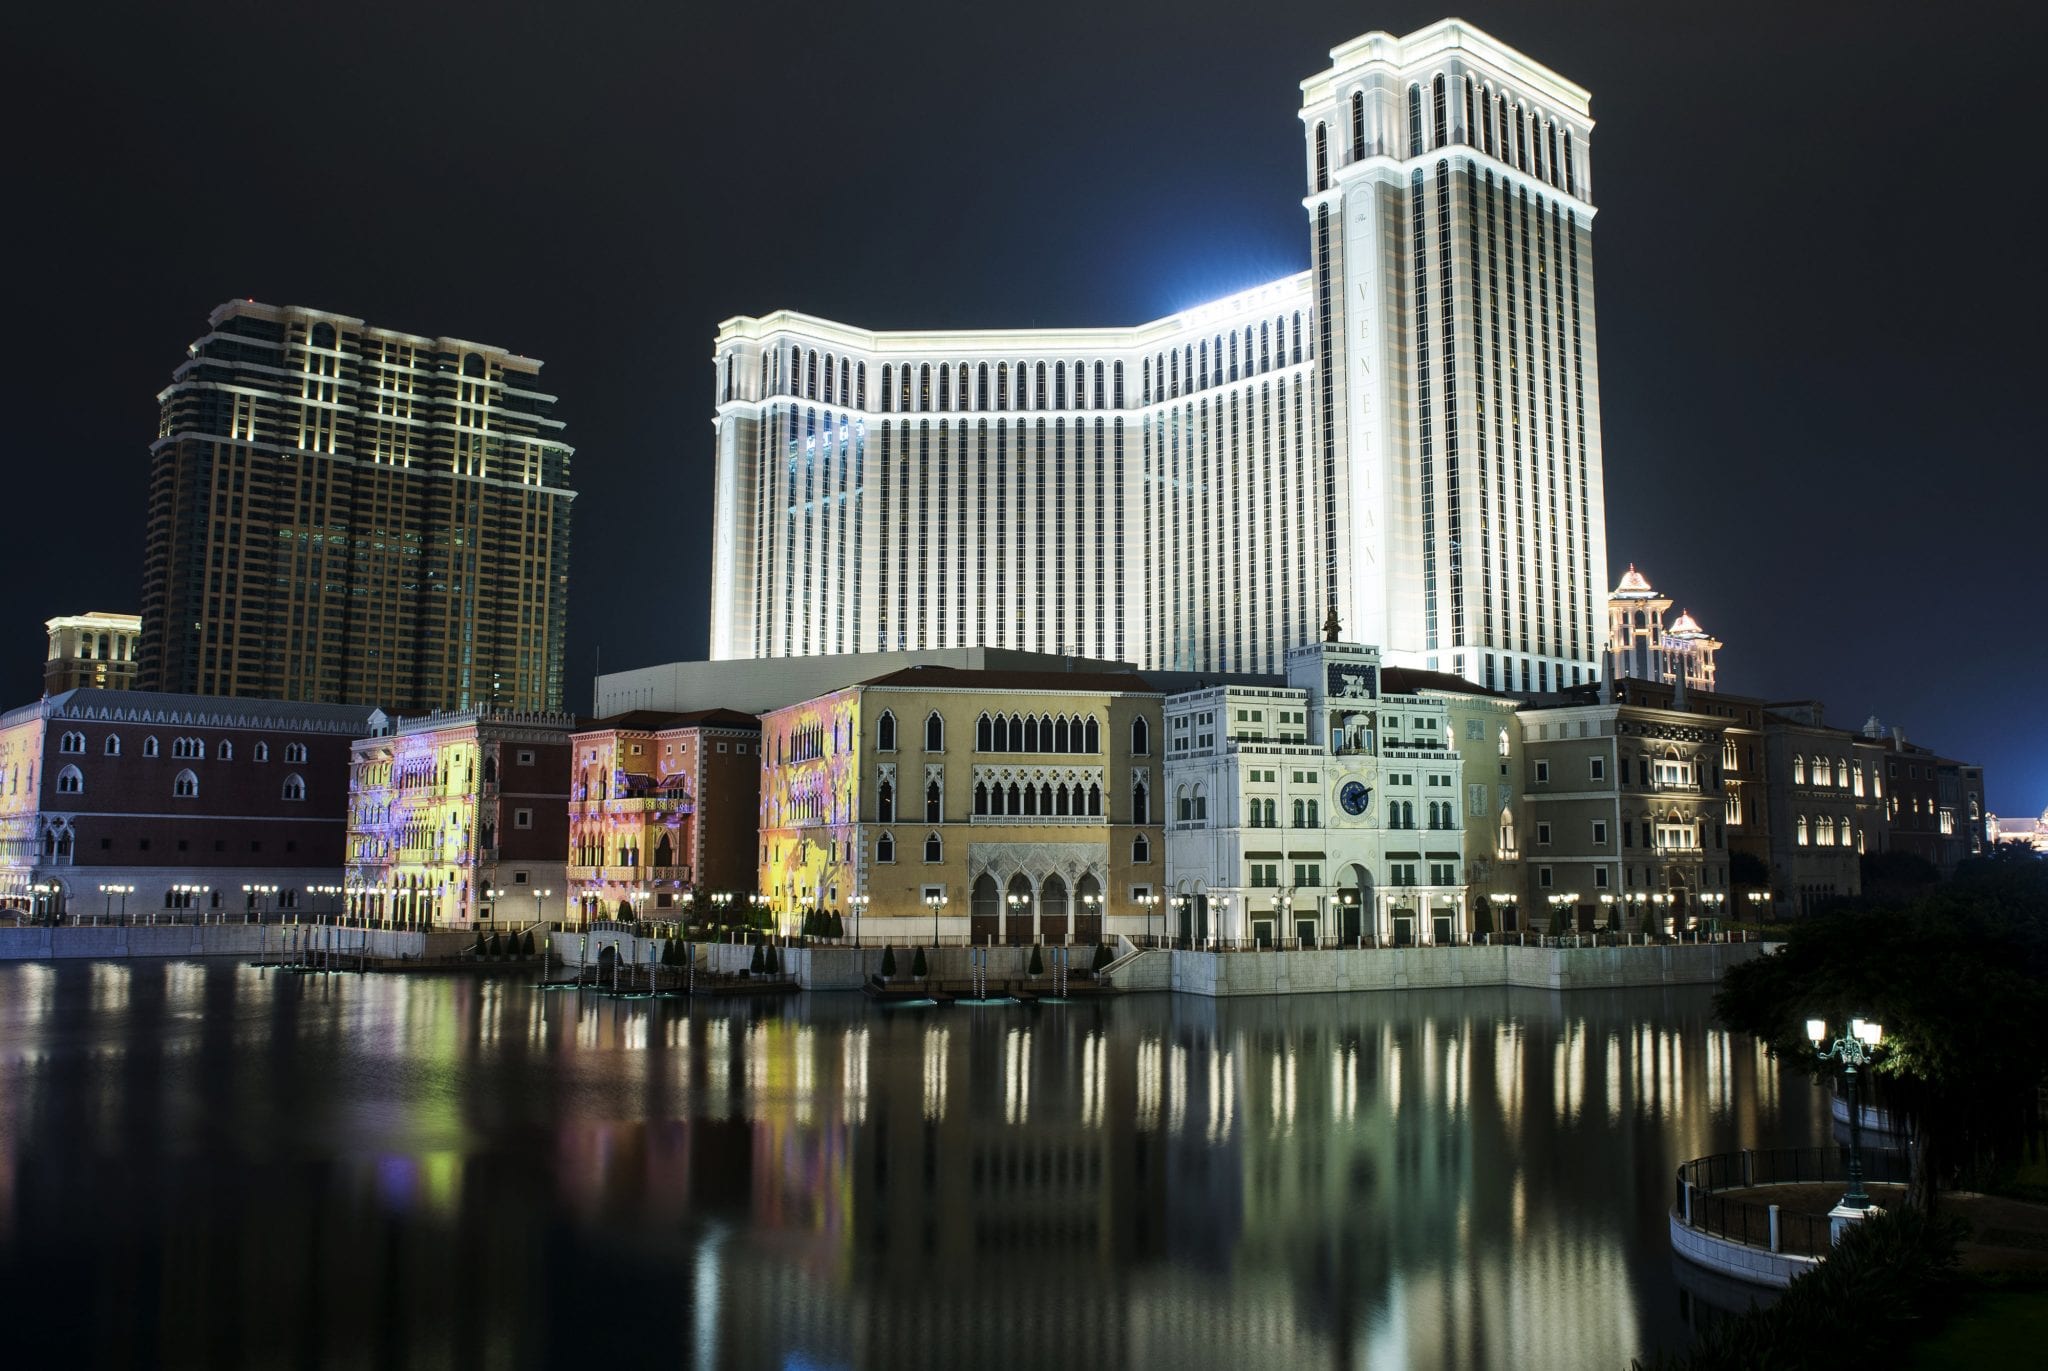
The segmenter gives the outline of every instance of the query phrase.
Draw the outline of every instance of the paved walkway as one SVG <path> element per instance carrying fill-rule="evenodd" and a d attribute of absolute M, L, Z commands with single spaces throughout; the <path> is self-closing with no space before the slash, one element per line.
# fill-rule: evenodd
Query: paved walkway
<path fill-rule="evenodd" d="M 1940 1214 L 1962 1220 L 1971 1230 L 1960 1248 L 1961 1268 L 1974 1272 L 2013 1271 L 2048 1272 L 2048 1205 L 1971 1192 L 1946 1192 L 1940 1197 Z M 1723 1190 L 1716 1194 L 1755 1203 L 1779 1205 L 1785 1212 L 1825 1216 L 1840 1199 L 1844 1188 L 1841 1182 L 1780 1185 Z M 1889 1208 L 1903 1203 L 1905 1186 L 1874 1184 L 1866 1186 L 1876 1204 Z"/>

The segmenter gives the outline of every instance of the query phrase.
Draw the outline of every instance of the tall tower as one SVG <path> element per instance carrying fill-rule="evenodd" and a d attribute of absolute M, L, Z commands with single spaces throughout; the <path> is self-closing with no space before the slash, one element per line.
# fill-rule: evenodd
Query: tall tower
<path fill-rule="evenodd" d="M 1593 574 L 1606 557 L 1593 298 L 1589 93 L 1459 20 L 1446 20 L 1407 37 L 1372 33 L 1332 50 L 1332 67 L 1302 83 L 1317 373 L 1313 434 L 1326 491 L 1322 536 L 1325 575 L 1340 616 L 1359 640 L 1383 645 L 1389 660 L 1455 673 L 1487 686 L 1548 691 L 1594 677 L 1601 646 Z"/>
<path fill-rule="evenodd" d="M 376 705 L 402 712 L 489 706 L 532 711 L 558 711 L 562 699 L 570 519 L 569 458 L 550 396 L 536 390 L 540 362 L 480 343 L 391 332 L 340 314 L 238 300 L 219 307 L 162 394 L 159 436 L 153 444 L 139 676 L 143 689 Z"/>

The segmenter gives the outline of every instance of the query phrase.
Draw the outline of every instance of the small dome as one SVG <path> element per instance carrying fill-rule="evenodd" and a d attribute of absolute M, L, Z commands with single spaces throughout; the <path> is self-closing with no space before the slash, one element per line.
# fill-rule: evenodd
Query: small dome
<path fill-rule="evenodd" d="M 1654 593 L 1650 584 L 1632 562 L 1616 588 L 1614 594 L 1650 595 Z"/>
<path fill-rule="evenodd" d="M 1705 632 L 1689 612 L 1682 612 L 1669 631 L 1672 636 L 1695 637 L 1706 637 Z"/>

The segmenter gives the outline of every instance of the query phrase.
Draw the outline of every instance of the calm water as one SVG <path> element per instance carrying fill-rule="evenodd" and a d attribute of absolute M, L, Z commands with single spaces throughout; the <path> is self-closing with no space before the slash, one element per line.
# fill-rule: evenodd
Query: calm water
<path fill-rule="evenodd" d="M 1824 1137 L 1820 1097 L 1711 1023 L 1708 992 L 1427 992 L 1214 1003 L 1147 996 L 1101 1005 L 886 1010 L 846 994 L 727 1006 L 583 998 L 510 980 L 275 976 L 223 962 L 0 965 L 0 1301 L 14 1349 L 71 1365 L 511 1367 L 540 1364 L 831 1367 L 1611 1366 L 1688 1336 L 1664 1231 L 1674 1164 L 1736 1145 L 1813 1143 Z"/>

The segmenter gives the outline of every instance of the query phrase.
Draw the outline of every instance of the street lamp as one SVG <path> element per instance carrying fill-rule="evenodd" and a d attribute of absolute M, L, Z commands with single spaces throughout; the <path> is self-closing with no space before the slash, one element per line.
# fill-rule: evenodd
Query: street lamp
<path fill-rule="evenodd" d="M 107 908 L 106 917 L 112 921 L 112 897 L 117 894 L 121 897 L 121 923 L 126 924 L 125 902 L 127 895 L 135 891 L 133 884 L 120 884 L 100 884 L 99 889 L 107 898 Z"/>
<path fill-rule="evenodd" d="M 1768 891 L 1750 890 L 1746 894 L 1750 903 L 1752 920 L 1760 920 L 1764 906 L 1769 898 Z"/>
<path fill-rule="evenodd" d="M 1012 893 L 1005 898 L 1010 910 L 1009 931 L 1014 932 L 1018 921 L 1024 917 L 1024 910 L 1030 905 L 1032 896 L 1022 894 Z"/>
<path fill-rule="evenodd" d="M 862 914 L 872 898 L 865 893 L 850 895 L 848 902 L 853 911 L 854 919 L 854 931 L 853 940 L 856 947 L 860 946 L 860 923 Z"/>
<path fill-rule="evenodd" d="M 1212 948 L 1217 940 L 1217 929 L 1230 926 L 1229 913 L 1233 898 L 1229 893 L 1211 896 L 1211 901 L 1216 907 L 1216 912 L 1213 916 L 1209 938 Z"/>
<path fill-rule="evenodd" d="M 1096 927 L 1098 942 L 1103 935 L 1098 920 L 1098 914 L 1102 901 L 1100 895 L 1090 893 L 1082 896 L 1082 902 L 1087 911 L 1087 915 L 1092 926 Z M 1075 940 L 1070 935 L 1069 942 Z"/>
<path fill-rule="evenodd" d="M 939 913 L 947 904 L 947 896 L 943 893 L 927 894 L 923 900 L 932 911 L 934 922 L 933 948 L 936 953 L 939 946 Z"/>
<path fill-rule="evenodd" d="M 1275 899 L 1276 926 L 1275 931 L 1275 943 L 1280 942 L 1288 937 L 1292 930 L 1291 912 L 1292 896 L 1288 893 L 1280 893 Z"/>
<path fill-rule="evenodd" d="M 1145 907 L 1145 935 L 1149 943 L 1152 937 L 1150 925 L 1153 912 L 1160 902 L 1160 896 L 1154 893 L 1136 897 L 1136 902 Z"/>
<path fill-rule="evenodd" d="M 1848 1172 L 1849 1189 L 1840 1202 L 1840 1207 L 1859 1210 L 1870 1209 L 1871 1202 L 1863 1183 L 1860 1142 L 1860 1104 L 1859 1069 L 1872 1063 L 1882 1039 L 1881 1025 L 1874 1021 L 1852 1019 L 1848 1032 L 1823 1048 L 1829 1037 L 1824 1019 L 1815 1018 L 1806 1021 L 1807 1033 L 1821 1061 L 1839 1061 L 1849 1082 L 1849 1115 L 1850 1149 Z"/>

